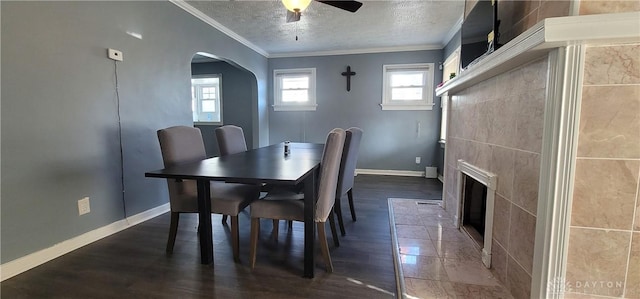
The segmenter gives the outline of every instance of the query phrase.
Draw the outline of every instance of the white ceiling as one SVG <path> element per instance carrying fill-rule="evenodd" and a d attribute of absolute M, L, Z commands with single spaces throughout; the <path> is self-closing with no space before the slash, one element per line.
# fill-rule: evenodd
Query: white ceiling
<path fill-rule="evenodd" d="M 205 19 L 209 18 L 209 23 L 215 26 L 268 57 L 276 57 L 377 52 L 405 50 L 440 49 L 446 44 L 459 27 L 464 7 L 464 0 L 362 1 L 363 5 L 355 14 L 315 1 L 305 10 L 299 22 L 286 23 L 286 10 L 280 1 L 245 1 L 241 0 L 229 1 L 211 0 L 213 1 L 187 1 L 176 4 Z"/>

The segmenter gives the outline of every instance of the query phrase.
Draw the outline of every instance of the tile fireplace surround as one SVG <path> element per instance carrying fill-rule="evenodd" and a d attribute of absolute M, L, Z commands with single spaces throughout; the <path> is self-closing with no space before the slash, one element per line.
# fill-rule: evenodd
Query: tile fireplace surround
<path fill-rule="evenodd" d="M 548 298 L 579 297 L 584 295 L 566 287 L 569 278 L 579 279 L 572 261 L 580 258 L 570 245 L 570 228 L 574 195 L 574 175 L 588 162 L 577 162 L 580 109 L 583 98 L 583 79 L 585 71 L 585 52 L 590 46 L 640 44 L 640 12 L 548 18 L 537 24 L 436 90 L 436 94 L 448 102 L 449 112 L 445 157 L 444 208 L 453 217 L 457 216 L 460 187 L 456 161 L 460 159 L 497 175 L 491 247 L 491 271 L 515 298 Z M 619 260 L 636 252 L 627 245 L 625 254 Z M 639 274 L 629 272 L 629 284 Z M 591 275 L 591 279 L 606 280 L 606 276 Z M 613 297 L 627 297 L 622 291 Z M 620 268 L 628 269 L 628 263 L 621 263 Z M 635 67 L 637 72 L 639 58 L 635 57 Z M 630 233 L 624 236 L 631 243 Z"/>

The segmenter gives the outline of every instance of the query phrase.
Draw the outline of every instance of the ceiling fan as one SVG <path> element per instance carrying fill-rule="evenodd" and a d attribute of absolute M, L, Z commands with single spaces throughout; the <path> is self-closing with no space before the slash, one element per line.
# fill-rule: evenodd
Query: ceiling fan
<path fill-rule="evenodd" d="M 287 9 L 287 17 L 286 19 L 287 23 L 291 22 L 295 22 L 300 20 L 301 12 L 308 7 L 312 0 L 282 0 L 282 2 Z M 348 11 L 353 13 L 357 11 L 362 5 L 362 3 L 358 1 L 334 1 L 314 0 L 317 2 L 323 3 L 334 7 Z"/>

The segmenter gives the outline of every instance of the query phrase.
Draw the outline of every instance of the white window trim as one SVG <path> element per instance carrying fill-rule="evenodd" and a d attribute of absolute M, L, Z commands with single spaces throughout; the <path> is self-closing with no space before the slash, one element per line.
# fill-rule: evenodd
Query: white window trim
<path fill-rule="evenodd" d="M 401 64 L 383 65 L 383 90 L 381 106 L 383 110 L 433 110 L 434 103 L 433 98 L 434 89 L 433 85 L 434 75 L 434 63 L 417 63 L 415 64 Z M 417 101 L 406 101 L 402 103 L 392 102 L 390 98 L 390 93 L 391 93 L 388 72 L 390 70 L 402 70 L 405 69 L 424 69 L 427 73 L 428 78 L 426 78 L 425 87 L 425 99 Z"/>
<path fill-rule="evenodd" d="M 280 69 L 274 70 L 273 76 L 274 96 L 274 103 L 272 106 L 275 111 L 316 111 L 317 104 L 316 99 L 316 68 L 299 68 L 295 69 Z M 308 93 L 309 101 L 308 103 L 283 103 L 281 99 L 281 92 L 279 76 L 286 75 L 289 74 L 306 74 L 310 76 L 309 85 L 309 89 Z"/>
<path fill-rule="evenodd" d="M 196 125 L 223 125 L 223 97 L 222 78 L 222 74 L 217 73 L 215 74 L 208 74 L 192 75 L 192 79 L 209 78 L 218 78 L 218 99 L 219 117 L 220 121 L 192 121 Z M 196 104 L 199 105 L 199 103 Z"/>

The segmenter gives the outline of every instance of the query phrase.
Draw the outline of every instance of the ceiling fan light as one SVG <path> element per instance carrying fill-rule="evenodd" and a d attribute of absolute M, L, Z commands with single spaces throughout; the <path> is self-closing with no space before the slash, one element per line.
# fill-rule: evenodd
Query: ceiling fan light
<path fill-rule="evenodd" d="M 298 11 L 299 13 L 308 7 L 312 0 L 282 0 L 282 2 L 287 9 L 288 10 L 294 12 Z"/>

